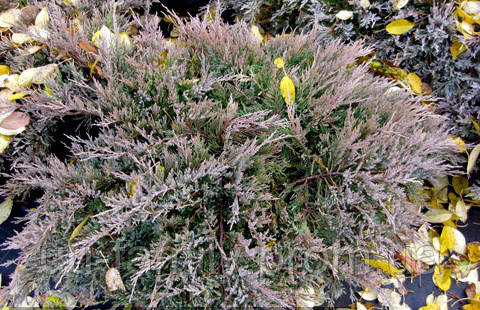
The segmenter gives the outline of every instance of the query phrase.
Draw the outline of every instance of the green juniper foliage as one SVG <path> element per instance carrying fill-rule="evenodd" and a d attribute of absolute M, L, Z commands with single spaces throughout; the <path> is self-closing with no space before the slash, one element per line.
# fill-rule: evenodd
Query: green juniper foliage
<path fill-rule="evenodd" d="M 370 7 L 362 8 L 360 0 L 229 0 L 227 5 L 239 16 L 247 22 L 258 24 L 268 33 L 308 31 L 317 21 L 326 27 L 333 36 L 349 42 L 361 39 L 375 46 L 375 52 L 379 58 L 386 59 L 407 70 L 421 76 L 422 80 L 432 86 L 434 95 L 440 98 L 437 102 L 438 111 L 447 115 L 456 135 L 460 135 L 471 140 L 478 140 L 479 136 L 472 127 L 471 119 L 480 119 L 480 47 L 478 38 L 467 40 L 458 32 L 453 13 L 455 6 L 454 1 L 411 0 L 404 8 L 396 9 L 392 0 L 370 0 Z M 388 34 L 384 29 L 391 21 L 404 18 L 414 23 L 416 27 L 401 36 Z M 451 57 L 450 48 L 453 41 L 463 42 L 470 48 L 455 60 Z M 351 10 L 354 16 L 345 22 L 334 17 L 341 10 Z"/>
<path fill-rule="evenodd" d="M 3 195 L 27 195 L 34 191 L 41 192 L 37 207 L 28 212 L 25 229 L 8 241 L 8 248 L 22 250 L 10 285 L 2 292 L 4 298 L 21 300 L 27 293 L 44 294 L 54 286 L 77 297 L 84 305 L 110 299 L 121 305 L 156 306 L 279 306 L 294 307 L 301 288 L 314 288 L 317 302 L 331 302 L 343 292 L 341 282 L 379 286 L 376 272 L 368 271 L 362 261 L 374 252 L 393 263 L 393 254 L 403 247 L 401 239 L 412 234 L 421 222 L 417 207 L 408 198 L 422 185 L 422 180 L 445 173 L 455 160 L 442 117 L 429 113 L 416 98 L 367 72 L 367 67 L 354 65 L 356 59 L 372 51 L 358 42 L 346 45 L 336 41 L 328 43 L 319 27 L 297 36 L 277 36 L 266 42 L 259 42 L 245 22 L 227 26 L 218 17 L 192 18 L 189 22 L 173 17 L 179 35 L 178 42 L 167 41 L 159 30 L 160 18 L 149 14 L 137 15 L 135 7 L 109 3 L 86 2 L 77 8 L 45 0 L 51 17 L 51 37 L 41 52 L 46 62 L 60 63 L 60 75 L 48 84 L 53 96 L 38 88 L 21 108 L 32 116 L 32 123 L 6 154 L 14 159 L 12 175 L 2 189 Z M 88 41 L 104 24 L 117 34 L 137 26 L 130 49 L 116 41 L 98 46 L 98 54 L 81 49 L 78 40 Z M 296 86 L 296 103 L 286 106 L 279 87 L 284 72 L 272 63 L 277 56 L 285 59 L 285 70 Z M 108 267 L 118 269 L 127 290 L 108 291 L 104 277 Z M 81 123 L 67 138 L 54 135 L 64 119 Z M 63 138 L 67 154 L 58 154 L 52 141 Z M 67 30 L 76 16 L 82 24 L 76 31 Z M 72 236 L 74 229 L 88 217 L 85 226 Z M 88 66 L 95 59 L 102 74 Z"/>

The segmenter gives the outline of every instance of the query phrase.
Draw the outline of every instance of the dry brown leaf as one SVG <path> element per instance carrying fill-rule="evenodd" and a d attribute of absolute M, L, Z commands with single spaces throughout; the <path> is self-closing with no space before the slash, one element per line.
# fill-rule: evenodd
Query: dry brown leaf
<path fill-rule="evenodd" d="M 467 298 L 473 298 L 475 296 L 476 292 L 476 287 L 475 283 L 470 283 L 468 287 L 465 290 L 465 291 Z"/>
<path fill-rule="evenodd" d="M 94 54 L 98 54 L 98 50 L 97 48 L 86 41 L 82 40 L 79 40 L 78 43 L 79 47 L 83 50 L 87 52 L 89 52 Z"/>
<path fill-rule="evenodd" d="M 430 94 L 431 94 L 433 90 L 431 86 L 428 84 L 424 82 L 422 82 L 422 87 L 425 93 L 429 95 Z"/>
<path fill-rule="evenodd" d="M 45 44 L 40 46 L 34 45 L 33 45 L 30 47 L 23 49 L 19 51 L 19 54 L 23 56 L 28 56 L 34 54 L 39 51 L 46 47 L 47 45 Z"/>
<path fill-rule="evenodd" d="M 23 7 L 20 14 L 21 22 L 26 25 L 32 25 L 34 22 L 36 18 L 36 17 L 40 11 L 41 10 L 37 7 L 32 5 L 28 5 L 28 6 Z"/>
<path fill-rule="evenodd" d="M 400 260 L 405 267 L 411 274 L 415 276 L 421 274 L 423 271 L 422 267 L 422 263 L 414 259 L 408 255 L 403 255 L 399 253 L 397 253 L 396 255 L 395 253 L 395 258 L 400 259 Z"/>
<path fill-rule="evenodd" d="M 113 292 L 117 290 L 125 291 L 126 290 L 124 285 L 119 271 L 115 268 L 111 267 L 107 271 L 105 275 L 105 280 L 107 285 L 108 291 Z"/>
<path fill-rule="evenodd" d="M 138 35 L 139 32 L 137 27 L 134 25 L 130 25 L 127 32 L 129 36 L 134 36 Z"/>
<path fill-rule="evenodd" d="M 15 135 L 24 131 L 26 126 L 29 124 L 30 118 L 27 114 L 20 112 L 13 112 L 0 123 L 0 134 L 5 135 Z"/>
<path fill-rule="evenodd" d="M 68 52 L 69 51 L 63 50 L 59 51 L 58 50 L 57 57 L 58 58 L 62 60 L 67 60 L 71 59 L 71 57 Z"/>
<path fill-rule="evenodd" d="M 18 4 L 14 1 L 8 0 L 0 0 L 0 10 L 3 10 L 15 7 Z"/>

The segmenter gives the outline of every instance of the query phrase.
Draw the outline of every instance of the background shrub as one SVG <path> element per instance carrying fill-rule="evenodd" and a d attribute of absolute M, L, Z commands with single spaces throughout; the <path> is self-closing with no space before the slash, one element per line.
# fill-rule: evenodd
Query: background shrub
<path fill-rule="evenodd" d="M 49 8 L 51 36 L 38 56 L 42 63 L 59 63 L 59 75 L 47 84 L 49 91 L 39 87 L 23 100 L 20 109 L 32 116 L 32 125 L 14 141 L 12 174 L 0 192 L 4 195 L 26 196 L 35 191 L 41 193 L 37 206 L 25 217 L 26 227 L 7 243 L 9 248 L 22 250 L 11 283 L 2 293 L 5 298 L 20 300 L 33 290 L 37 296 L 48 291 L 53 283 L 56 287 L 79 298 L 84 305 L 106 300 L 142 306 L 293 306 L 305 293 L 318 302 L 333 301 L 343 290 L 341 281 L 379 287 L 380 279 L 375 272 L 366 272 L 363 259 L 371 256 L 392 262 L 395 252 L 403 248 L 402 238 L 412 236 L 421 221 L 418 206 L 411 201 L 424 179 L 443 174 L 450 168 L 445 161 L 455 162 L 443 118 L 428 111 L 419 102 L 425 98 L 415 97 L 368 73 L 366 67 L 355 65 L 356 60 L 372 51 L 358 42 L 347 45 L 334 41 L 325 45 L 326 35 L 317 27 L 297 36 L 276 36 L 262 43 L 244 22 L 226 26 L 219 18 L 221 12 L 185 21 L 173 17 L 179 37 L 177 41 L 163 38 L 159 17 L 148 14 L 149 8 L 142 5 L 142 16 L 136 7 L 90 1 L 75 7 L 48 1 L 38 3 Z M 114 38 L 92 47 L 91 37 L 104 25 L 116 35 L 129 31 L 131 45 Z M 286 105 L 278 85 L 284 74 L 290 76 L 297 90 L 295 103 Z M 109 268 L 118 269 L 126 289 L 111 290 L 104 279 Z M 18 56 L 12 45 L 5 53 L 10 65 L 20 71 L 32 65 Z M 65 121 L 73 123 L 60 154 L 54 144 Z M 285 71 L 276 67 L 272 61 L 278 57 L 285 59 Z"/>

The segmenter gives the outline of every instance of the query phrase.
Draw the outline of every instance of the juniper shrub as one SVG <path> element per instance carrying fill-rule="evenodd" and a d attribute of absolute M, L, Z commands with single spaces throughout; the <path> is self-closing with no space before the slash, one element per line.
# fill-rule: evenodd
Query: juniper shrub
<path fill-rule="evenodd" d="M 314 290 L 316 302 L 331 302 L 344 291 L 343 282 L 368 285 L 373 288 L 379 285 L 377 274 L 368 270 L 362 260 L 374 254 L 393 263 L 394 253 L 402 248 L 402 238 L 411 235 L 422 222 L 417 205 L 411 201 L 424 179 L 444 174 L 455 160 L 443 118 L 430 112 L 418 102 L 425 98 L 413 97 L 403 90 L 393 88 L 389 81 L 370 75 L 366 67 L 354 65 L 357 58 L 371 53 L 371 49 L 358 42 L 346 45 L 337 41 L 326 43 L 326 35 L 319 26 L 299 35 L 279 35 L 261 43 L 245 22 L 225 25 L 216 14 L 184 20 L 172 16 L 179 36 L 177 41 L 165 39 L 159 28 L 161 18 L 150 14 L 136 15 L 136 8 L 110 2 L 87 1 L 77 7 L 44 0 L 51 17 L 51 35 L 40 55 L 45 63 L 59 63 L 59 75 L 47 85 L 51 93 L 40 88 L 25 99 L 21 109 L 32 117 L 32 126 L 19 136 L 8 154 L 13 160 L 13 171 L 0 192 L 4 195 L 26 196 L 33 191 L 41 192 L 37 206 L 26 215 L 26 228 L 8 241 L 8 248 L 22 250 L 11 283 L 2 293 L 5 298 L 20 300 L 33 291 L 38 297 L 54 287 L 78 297 L 84 305 L 110 299 L 119 305 L 158 306 L 294 306 L 303 289 Z M 85 46 L 103 25 L 116 34 L 134 29 L 129 47 L 115 38 L 94 48 Z M 109 291 L 105 282 L 106 265 L 118 269 L 127 290 Z M 295 103 L 286 105 L 278 85 L 284 73 L 292 79 L 296 89 Z M 72 120 L 72 128 L 64 139 L 65 152 L 61 157 L 54 145 L 63 120 Z M 30 65 L 21 61 L 10 46 L 8 60 L 20 67 Z M 278 56 L 285 60 L 284 72 L 272 63 Z"/>

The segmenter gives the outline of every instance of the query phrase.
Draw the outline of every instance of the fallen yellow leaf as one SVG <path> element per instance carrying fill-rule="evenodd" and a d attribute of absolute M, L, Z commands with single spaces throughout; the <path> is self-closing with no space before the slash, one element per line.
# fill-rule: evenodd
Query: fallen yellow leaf
<path fill-rule="evenodd" d="M 274 64 L 275 64 L 277 68 L 284 68 L 284 64 L 285 64 L 283 59 L 281 58 L 277 58 L 274 60 Z"/>
<path fill-rule="evenodd" d="M 8 218 L 10 216 L 13 205 L 13 198 L 10 196 L 9 196 L 1 203 L 0 204 L 0 224 L 4 223 Z"/>
<path fill-rule="evenodd" d="M 423 93 L 423 87 L 421 79 L 417 74 L 413 73 L 409 73 L 408 75 L 407 73 L 407 82 L 409 83 L 410 87 L 414 92 L 415 94 L 419 94 Z"/>
<path fill-rule="evenodd" d="M 470 23 L 466 20 L 461 21 L 463 22 L 456 22 L 458 30 L 463 34 L 465 38 L 470 39 L 472 39 L 474 34 L 475 36 L 476 34 L 475 29 L 472 23 Z"/>
<path fill-rule="evenodd" d="M 0 154 L 2 154 L 8 146 L 12 138 L 12 136 L 2 135 L 0 133 Z"/>
<path fill-rule="evenodd" d="M 348 10 L 340 10 L 335 16 L 341 20 L 347 20 L 353 17 L 353 12 Z"/>
<path fill-rule="evenodd" d="M 402 8 L 408 4 L 409 0 L 400 0 L 396 1 L 393 1 L 394 6 L 398 9 L 401 9 Z"/>
<path fill-rule="evenodd" d="M 453 211 L 458 218 L 464 223 L 465 223 L 467 219 L 467 215 L 469 208 L 462 199 L 458 199 L 454 209 Z"/>
<path fill-rule="evenodd" d="M 26 94 L 22 93 L 18 93 L 11 95 L 8 99 L 8 101 L 14 101 L 18 99 L 20 99 L 24 97 L 25 97 Z"/>
<path fill-rule="evenodd" d="M 442 223 L 447 221 L 452 217 L 452 213 L 450 211 L 443 209 L 436 208 L 428 210 L 425 214 L 426 220 L 431 223 Z"/>
<path fill-rule="evenodd" d="M 437 199 L 439 204 L 437 204 L 436 208 L 442 208 L 441 203 L 446 203 L 448 200 L 448 191 L 449 181 L 447 176 L 444 176 L 440 177 L 436 177 L 430 180 L 433 186 L 432 190 L 433 194 L 432 199 Z"/>
<path fill-rule="evenodd" d="M 296 296 L 296 302 L 297 308 L 301 309 L 306 308 L 311 308 L 315 307 L 316 303 L 315 299 L 316 295 L 315 289 L 313 287 L 309 286 L 310 287 L 301 287 L 297 289 Z"/>
<path fill-rule="evenodd" d="M 420 308 L 418 309 L 429 310 L 435 310 L 433 309 L 442 310 L 447 310 L 448 308 L 448 300 L 447 295 L 443 294 L 436 297 L 432 294 L 428 295 L 426 299 L 426 306 Z"/>
<path fill-rule="evenodd" d="M 250 31 L 254 38 L 259 42 L 263 42 L 264 40 L 264 38 L 260 32 L 260 30 L 258 26 L 252 25 L 251 27 L 251 31 Z"/>
<path fill-rule="evenodd" d="M 292 104 L 295 100 L 295 86 L 293 82 L 289 77 L 285 75 L 282 79 L 280 85 L 280 87 L 281 93 L 287 105 L 287 106 Z"/>
<path fill-rule="evenodd" d="M 135 193 L 136 188 L 138 184 L 138 180 L 135 180 L 131 182 L 128 185 L 128 193 L 129 197 L 133 197 L 133 196 Z"/>
<path fill-rule="evenodd" d="M 480 261 L 480 242 L 472 242 L 467 245 L 467 255 L 470 262 L 475 263 Z"/>
<path fill-rule="evenodd" d="M 468 159 L 467 170 L 467 174 L 470 174 L 473 170 L 475 166 L 477 159 L 480 153 L 480 144 L 479 144 L 475 146 L 470 154 L 469 153 Z"/>
<path fill-rule="evenodd" d="M 36 46 L 31 46 L 22 50 L 19 51 L 20 55 L 24 56 L 28 56 L 34 54 L 39 51 L 46 47 L 46 45 L 37 46 L 35 45 Z"/>
<path fill-rule="evenodd" d="M 50 34 L 46 27 L 40 27 L 33 25 L 28 27 L 29 33 L 30 33 L 36 37 L 39 37 L 44 40 L 48 40 L 50 36 Z"/>
<path fill-rule="evenodd" d="M 10 74 L 10 70 L 9 66 L 5 65 L 0 65 L 0 75 L 6 74 Z"/>
<path fill-rule="evenodd" d="M 458 6 L 454 12 L 454 16 L 466 21 L 471 24 L 475 23 L 475 20 L 466 12 L 462 9 L 462 4 L 459 8 Z"/>
<path fill-rule="evenodd" d="M 65 4 L 67 4 L 75 7 L 76 6 L 79 4 L 80 0 L 64 0 Z"/>
<path fill-rule="evenodd" d="M 0 28 L 5 28 L 0 30 L 2 30 L 9 29 L 13 26 L 14 26 L 18 25 L 21 21 L 21 10 L 19 9 L 10 9 L 0 14 Z"/>
<path fill-rule="evenodd" d="M 11 40 L 14 44 L 19 45 L 20 45 L 33 42 L 33 40 L 29 35 L 21 33 L 13 33 L 11 37 Z"/>
<path fill-rule="evenodd" d="M 1 75 L 0 78 L 0 87 L 3 87 L 11 89 L 19 86 L 18 82 L 19 78 L 19 75 L 17 74 L 11 74 L 9 75 Z"/>
<path fill-rule="evenodd" d="M 472 119 L 471 121 L 476 132 L 480 132 L 480 126 L 476 120 Z"/>
<path fill-rule="evenodd" d="M 463 176 L 454 176 L 452 179 L 452 185 L 455 191 L 458 195 L 461 195 L 466 194 L 466 191 L 468 188 L 469 183 L 467 178 Z"/>
<path fill-rule="evenodd" d="M 444 268 L 443 265 L 435 265 L 434 268 L 433 281 L 437 287 L 439 287 L 441 290 L 446 291 L 450 288 L 451 284 L 451 280 L 450 277 L 452 273 L 451 269 Z"/>
<path fill-rule="evenodd" d="M 464 147 L 465 143 L 460 137 L 453 137 L 450 139 L 452 139 L 454 143 L 458 145 L 458 149 L 461 151 L 466 151 L 468 150 Z"/>
<path fill-rule="evenodd" d="M 378 294 L 375 291 L 371 290 L 367 287 L 365 287 L 363 291 L 356 292 L 360 295 L 360 297 L 363 299 L 367 301 L 373 301 L 377 299 L 378 298 Z"/>
<path fill-rule="evenodd" d="M 466 251 L 466 240 L 464 236 L 459 230 L 455 228 L 451 228 L 452 232 L 453 231 L 454 236 L 454 240 L 455 242 L 452 251 L 462 255 L 464 255 Z"/>
<path fill-rule="evenodd" d="M 36 18 L 35 21 L 35 26 L 38 27 L 47 27 L 49 23 L 49 16 L 48 11 L 46 7 L 44 7 L 39 13 Z"/>
<path fill-rule="evenodd" d="M 403 270 L 397 268 L 388 262 L 387 261 L 375 260 L 365 259 L 364 261 L 369 265 L 374 268 L 379 269 L 385 273 L 390 275 L 401 274 L 403 273 Z"/>
<path fill-rule="evenodd" d="M 452 43 L 450 47 L 450 50 L 452 57 L 454 60 L 458 58 L 458 56 L 465 52 L 467 50 L 467 46 L 462 43 L 458 41 L 456 41 Z"/>
<path fill-rule="evenodd" d="M 444 226 L 442 230 L 442 232 L 440 236 L 440 252 L 443 253 L 447 250 L 450 251 L 452 250 L 455 244 L 455 240 L 454 233 L 451 227 L 449 226 Z"/>
<path fill-rule="evenodd" d="M 50 96 L 53 96 L 54 95 L 52 90 L 48 87 L 46 85 L 45 90 L 46 94 Z"/>
<path fill-rule="evenodd" d="M 70 245 L 71 241 L 75 239 L 76 237 L 81 231 L 87 222 L 90 217 L 90 215 L 87 215 L 77 227 L 75 228 L 67 242 L 68 244 L 69 249 L 70 247 Z"/>
<path fill-rule="evenodd" d="M 410 30 L 414 25 L 415 24 L 405 19 L 399 19 L 389 23 L 386 27 L 386 31 L 391 34 L 400 35 Z"/>
<path fill-rule="evenodd" d="M 94 33 L 91 39 L 94 45 L 98 47 L 102 44 L 104 44 L 108 46 L 112 43 L 114 39 L 114 35 L 109 28 L 104 25 L 103 25 L 100 30 Z"/>
<path fill-rule="evenodd" d="M 360 3 L 363 9 L 366 9 L 371 5 L 369 0 L 361 0 Z"/>
<path fill-rule="evenodd" d="M 32 84 L 45 84 L 49 79 L 54 79 L 59 71 L 58 64 L 49 64 L 41 67 L 31 68 L 27 69 L 21 73 L 18 79 L 18 85 L 24 87 L 28 87 Z"/>
<path fill-rule="evenodd" d="M 119 41 L 121 45 L 122 46 L 126 49 L 129 50 L 132 48 L 132 44 L 131 40 L 129 36 L 126 32 L 123 32 L 119 34 Z"/>
<path fill-rule="evenodd" d="M 468 14 L 474 16 L 475 21 L 476 20 L 480 19 L 480 16 L 477 15 L 480 14 L 480 1 L 476 0 L 471 0 L 469 1 L 463 1 L 461 5 L 461 8 Z"/>

